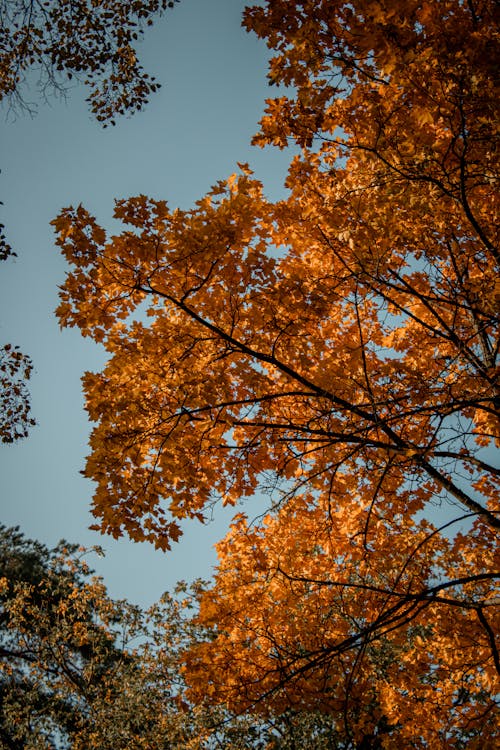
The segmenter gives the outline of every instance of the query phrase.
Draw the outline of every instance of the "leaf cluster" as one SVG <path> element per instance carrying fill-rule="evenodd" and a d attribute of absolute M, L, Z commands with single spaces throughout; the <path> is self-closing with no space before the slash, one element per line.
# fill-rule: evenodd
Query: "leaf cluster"
<path fill-rule="evenodd" d="M 152 25 L 154 18 L 175 4 L 166 0 L 136 0 L 132 3 L 116 0 L 4 0 L 0 4 L 0 96 L 10 109 L 35 113 L 37 105 L 26 99 L 27 84 L 35 79 L 39 94 L 45 98 L 54 93 L 64 95 L 73 79 L 83 82 L 91 90 L 87 100 L 92 113 L 102 125 L 115 124 L 115 116 L 141 110 L 160 85 L 142 67 L 137 57 L 136 45 L 146 26 Z"/>
<path fill-rule="evenodd" d="M 18 347 L 8 344 L 0 348 L 0 442 L 10 443 L 20 438 L 27 437 L 29 428 L 37 424 L 30 414 L 30 397 L 26 382 L 30 378 L 32 370 L 32 362 L 28 355 L 21 352 Z"/>

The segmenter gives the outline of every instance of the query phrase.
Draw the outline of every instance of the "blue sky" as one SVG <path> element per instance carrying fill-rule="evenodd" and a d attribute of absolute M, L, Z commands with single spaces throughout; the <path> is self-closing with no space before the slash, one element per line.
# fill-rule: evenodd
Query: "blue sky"
<path fill-rule="evenodd" d="M 265 78 L 268 52 L 264 44 L 241 29 L 240 21 L 245 2 L 237 0 L 184 0 L 146 33 L 138 52 L 145 68 L 163 84 L 143 113 L 118 120 L 115 128 L 102 129 L 86 111 L 84 87 L 75 87 L 66 102 L 54 100 L 40 106 L 35 119 L 23 114 L 14 119 L 2 111 L 0 121 L 0 198 L 4 203 L 0 219 L 5 223 L 8 240 L 19 256 L 0 267 L 0 343 L 16 343 L 34 360 L 35 372 L 30 383 L 34 415 L 39 423 L 27 440 L 11 446 L 0 446 L 0 521 L 7 525 L 19 525 L 26 535 L 53 546 L 61 538 L 86 545 L 101 544 L 106 550 L 106 559 L 92 558 L 93 567 L 103 576 L 111 594 L 147 606 L 180 578 L 208 577 L 215 558 L 212 545 L 223 534 L 232 512 L 219 510 L 212 525 L 188 524 L 179 544 L 166 555 L 124 539 L 117 542 L 89 531 L 92 484 L 78 473 L 84 464 L 90 427 L 83 408 L 80 380 L 83 371 L 100 369 L 105 357 L 97 345 L 82 339 L 77 331 L 60 331 L 53 311 L 57 305 L 57 287 L 64 280 L 65 264 L 54 245 L 54 236 L 50 222 L 63 206 L 81 203 L 110 229 L 114 199 L 140 194 L 168 200 L 171 206 L 190 207 L 210 186 L 236 170 L 236 161 L 248 161 L 263 182 L 269 197 L 280 197 L 290 155 L 272 149 L 260 150 L 249 147 L 267 96 L 274 95 Z"/>

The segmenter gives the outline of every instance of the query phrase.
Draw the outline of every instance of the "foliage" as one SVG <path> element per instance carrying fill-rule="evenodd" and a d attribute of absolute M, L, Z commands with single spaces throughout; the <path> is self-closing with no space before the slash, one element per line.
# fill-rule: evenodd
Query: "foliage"
<path fill-rule="evenodd" d="M 180 536 L 180 519 L 203 518 L 208 507 L 219 500 L 229 505 L 265 490 L 270 504 L 253 523 L 240 513 L 218 549 L 220 566 L 212 589 L 201 595 L 200 623 L 213 634 L 187 654 L 187 677 L 196 701 L 209 689 L 211 700 L 238 710 L 319 710 L 347 716 L 353 747 L 487 747 L 496 740 L 495 705 L 500 669 L 498 587 L 499 471 L 493 460 L 499 440 L 498 222 L 497 101 L 493 65 L 498 50 L 493 1 L 439 0 L 376 3 L 363 0 L 273 0 L 246 11 L 245 23 L 274 50 L 269 82 L 294 86 L 292 95 L 269 100 L 255 144 L 302 147 L 290 166 L 286 199 L 271 204 L 248 167 L 217 185 L 190 211 L 170 210 L 165 203 L 141 196 L 116 203 L 115 216 L 129 228 L 111 239 L 83 207 L 65 209 L 54 222 L 63 252 L 73 267 L 61 292 L 60 321 L 103 343 L 111 356 L 103 372 L 84 377 L 88 413 L 95 423 L 85 475 L 97 482 L 93 509 L 101 531 L 167 547 Z M 450 520 L 440 529 L 431 521 L 437 505 L 445 506 Z"/>
<path fill-rule="evenodd" d="M 6 237 L 4 233 L 5 225 L 2 223 L 0 223 L 0 261 L 5 260 L 15 254 L 10 246 L 7 241 Z M 0 206 L 4 203 L 0 201 Z"/>
<path fill-rule="evenodd" d="M 67 89 L 66 80 L 82 80 L 90 89 L 88 100 L 91 111 L 99 122 L 114 124 L 115 115 L 140 110 L 160 85 L 143 70 L 138 60 L 135 46 L 145 26 L 153 24 L 153 18 L 175 3 L 164 0 L 136 0 L 132 3 L 121 0 L 49 0 L 43 3 L 36 0 L 2 0 L 0 8 L 0 100 L 5 99 L 12 108 L 35 112 L 36 106 L 25 99 L 24 92 L 29 70 L 35 72 L 39 92 L 45 97 L 55 92 L 63 95 Z"/>
<path fill-rule="evenodd" d="M 0 719 L 2 746 L 8 748 L 44 748 L 125 747 L 106 738 L 96 728 L 98 715 L 108 711 L 118 723 L 114 732 L 130 731 L 134 719 L 128 719 L 117 698 L 120 689 L 133 685 L 135 663 L 124 644 L 140 630 L 139 613 L 124 603 L 116 603 L 108 598 L 102 583 L 91 577 L 78 547 L 62 545 L 53 550 L 24 538 L 17 530 L 1 528 L 1 542 L 1 680 L 2 704 Z"/>
<path fill-rule="evenodd" d="M 214 702 L 226 702 L 232 711 L 261 710 L 286 711 L 290 706 L 303 711 L 320 711 L 333 717 L 347 748 L 380 746 L 368 744 L 386 738 L 380 747 L 397 748 L 458 747 L 485 747 L 497 737 L 498 654 L 494 633 L 498 633 L 498 597 L 491 579 L 498 579 L 492 535 L 476 540 L 475 558 L 460 559 L 465 540 L 459 535 L 455 544 L 447 543 L 423 521 L 402 536 L 401 520 L 391 525 L 378 523 L 377 535 L 367 535 L 367 548 L 357 544 L 351 530 L 343 528 L 342 517 L 315 502 L 295 499 L 274 516 L 268 515 L 261 524 L 250 524 L 241 514 L 227 538 L 218 544 L 219 569 L 210 589 L 202 593 L 199 622 L 211 630 L 212 638 L 190 646 L 185 658 L 191 700 L 198 701 L 208 693 Z"/>
<path fill-rule="evenodd" d="M 122 748 L 155 750 L 173 748 L 244 750 L 250 747 L 272 750 L 287 750 L 299 742 L 303 750 L 327 748 L 333 736 L 329 717 L 311 714 L 289 714 L 264 720 L 249 716 L 237 717 L 218 707 L 188 705 L 182 695 L 184 685 L 178 665 L 182 649 L 200 639 L 203 631 L 193 618 L 194 592 L 202 590 L 199 581 L 191 592 L 181 583 L 173 595 L 166 595 L 146 613 L 124 601 L 111 600 L 101 580 L 93 577 L 83 558 L 89 550 L 61 543 L 54 551 L 35 541 L 25 539 L 17 529 L 0 528 L 0 746 L 10 750 L 76 749 L 116 750 Z"/>
<path fill-rule="evenodd" d="M 27 437 L 29 428 L 37 423 L 30 415 L 31 406 L 29 393 L 26 382 L 30 377 L 32 370 L 32 363 L 29 356 L 20 351 L 19 348 L 10 344 L 6 344 L 0 348 L 0 442 L 10 443 L 20 438 Z"/>
<path fill-rule="evenodd" d="M 30 395 L 26 383 L 32 372 L 32 362 L 29 356 L 21 352 L 18 347 L 10 344 L 6 344 L 0 347 L 0 442 L 9 443 L 27 436 L 29 428 L 37 424 L 30 414 Z M 3 231 L 4 225 L 0 223 L 0 262 L 16 255 L 7 241 Z"/>

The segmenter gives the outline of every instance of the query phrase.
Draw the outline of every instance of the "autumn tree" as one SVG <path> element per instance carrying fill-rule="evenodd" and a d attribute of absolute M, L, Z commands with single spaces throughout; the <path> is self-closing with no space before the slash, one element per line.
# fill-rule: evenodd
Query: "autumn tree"
<path fill-rule="evenodd" d="M 202 589 L 199 581 L 189 590 L 184 583 L 146 611 L 110 598 L 102 581 L 92 576 L 84 558 L 92 551 L 63 543 L 53 550 L 25 537 L 17 529 L 0 527 L 0 747 L 10 750 L 92 750 L 179 748 L 241 750 L 251 747 L 272 750 L 284 750 L 299 742 L 302 750 L 317 750 L 331 747 L 332 729 L 328 716 L 292 713 L 264 719 L 250 715 L 239 717 L 218 706 L 187 704 L 179 664 L 182 648 L 203 639 L 203 629 L 192 617 L 196 593 Z"/>
<path fill-rule="evenodd" d="M 140 632 L 139 612 L 125 603 L 113 602 L 107 595 L 101 581 L 92 579 L 81 550 L 73 545 L 61 545 L 53 550 L 25 538 L 18 530 L 2 527 L 0 541 L 1 552 L 0 677 L 1 702 L 0 723 L 1 746 L 7 748 L 126 747 L 110 741 L 110 725 L 96 720 L 99 712 L 115 713 L 114 718 L 120 722 L 114 733 L 133 733 L 133 719 L 127 720 L 123 706 L 119 709 L 119 691 L 129 692 L 138 670 L 133 655 L 127 647 L 128 639 Z M 131 711 L 138 707 L 131 701 Z"/>
<path fill-rule="evenodd" d="M 45 98 L 55 93 L 61 95 L 65 94 L 73 79 L 83 82 L 90 90 L 87 101 L 93 114 L 99 122 L 114 124 L 114 116 L 140 110 L 160 85 L 144 71 L 138 59 L 136 44 L 146 26 L 152 25 L 155 18 L 175 3 L 165 0 L 139 0 L 135 2 L 124 2 L 120 0 L 50 0 L 46 3 L 35 0 L 1 0 L 0 9 L 0 100 L 4 100 L 10 109 L 36 111 L 36 105 L 28 97 L 29 84 L 36 84 L 38 96 Z"/>
<path fill-rule="evenodd" d="M 495 713 L 500 669 L 498 586 L 499 474 L 494 458 L 499 439 L 498 115 L 494 68 L 498 47 L 495 3 L 489 1 L 270 1 L 245 11 L 245 25 L 266 40 L 272 52 L 270 82 L 292 87 L 290 95 L 269 100 L 255 144 L 301 147 L 289 168 L 286 199 L 271 204 L 247 165 L 217 185 L 188 212 L 142 196 L 116 202 L 115 217 L 130 228 L 110 238 L 83 207 L 65 209 L 54 222 L 62 251 L 73 266 L 61 293 L 60 321 L 105 344 L 110 359 L 102 372 L 84 375 L 88 414 L 95 423 L 85 474 L 96 482 L 93 511 L 101 531 L 166 547 L 180 536 L 180 519 L 204 517 L 212 503 L 234 504 L 261 493 L 263 515 L 253 521 L 241 513 L 218 549 L 220 563 L 212 590 L 201 594 L 200 620 L 213 634 L 187 654 L 187 675 L 195 701 L 209 688 L 211 697 L 238 710 L 297 707 L 345 714 L 352 747 L 492 747 L 498 735 Z M 435 521 L 437 505 L 447 512 L 441 527 Z"/>

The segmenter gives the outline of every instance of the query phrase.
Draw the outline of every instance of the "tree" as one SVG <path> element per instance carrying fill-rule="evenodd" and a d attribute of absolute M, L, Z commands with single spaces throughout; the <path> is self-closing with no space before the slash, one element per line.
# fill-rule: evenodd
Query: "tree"
<path fill-rule="evenodd" d="M 331 717 L 341 748 L 474 748 L 493 747 L 498 736 L 497 712 L 498 656 L 494 633 L 498 631 L 498 594 L 495 598 L 493 538 L 476 540 L 475 555 L 462 560 L 464 541 L 460 536 L 453 545 L 423 521 L 401 537 L 400 523 L 378 523 L 377 536 L 368 533 L 366 548 L 356 542 L 355 529 L 347 528 L 338 512 L 331 512 L 310 497 L 294 500 L 259 524 L 251 524 L 243 515 L 237 519 L 229 536 L 218 544 L 219 568 L 209 590 L 202 592 L 198 622 L 209 630 L 211 637 L 190 645 L 185 657 L 190 700 L 199 703 L 208 692 L 213 702 L 226 704 L 232 712 L 286 712 L 290 707 L 306 712 L 319 711 Z"/>
<path fill-rule="evenodd" d="M 54 748 L 129 747 L 134 731 L 134 718 L 126 715 L 120 697 L 124 692 L 131 698 L 138 673 L 136 659 L 128 647 L 128 640 L 141 633 L 142 625 L 138 610 L 123 602 L 113 602 L 107 595 L 102 582 L 93 578 L 82 556 L 84 549 L 61 543 L 54 551 L 23 537 L 18 530 L 2 527 L 0 539 L 1 552 L 0 681 L 1 698 L 0 727 L 1 746 L 7 748 Z M 113 744 L 121 734 L 129 739 L 129 744 Z M 140 706 L 137 697 L 129 702 L 131 712 Z M 114 720 L 118 724 L 113 731 L 110 723 Z"/>
<path fill-rule="evenodd" d="M 243 710 L 265 704 L 350 711 L 362 704 L 367 679 L 379 720 L 358 713 L 351 746 L 373 747 L 375 726 L 393 727 L 384 747 L 484 747 L 496 737 L 494 714 L 500 668 L 498 645 L 498 472 L 493 452 L 499 441 L 498 230 L 497 94 L 492 66 L 497 46 L 493 2 L 334 2 L 273 0 L 246 11 L 245 23 L 274 50 L 269 82 L 294 86 L 292 95 L 269 100 L 256 145 L 296 143 L 303 150 L 290 164 L 287 199 L 271 204 L 248 167 L 217 185 L 187 213 L 142 196 L 116 202 L 115 217 L 130 227 L 111 239 L 83 207 L 65 209 L 54 222 L 63 253 L 73 266 L 61 294 L 60 321 L 103 343 L 111 356 L 103 372 L 84 377 L 88 413 L 95 423 L 85 475 L 97 482 L 93 511 L 101 531 L 167 546 L 180 535 L 179 519 L 204 517 L 207 507 L 218 501 L 233 504 L 264 489 L 270 497 L 262 519 L 252 524 L 242 515 L 219 548 L 220 567 L 212 590 L 202 595 L 201 620 L 214 634 L 187 659 L 194 697 L 209 679 L 214 698 Z M 449 518 L 441 529 L 432 522 L 435 506 L 444 504 Z"/>
<path fill-rule="evenodd" d="M 153 18 L 175 4 L 166 0 L 150 0 L 131 2 L 119 0 L 50 0 L 42 3 L 35 0 L 4 1 L 0 3 L 0 100 L 4 99 L 10 108 L 34 112 L 37 106 L 25 98 L 27 83 L 34 73 L 38 90 L 43 98 L 55 93 L 64 95 L 73 78 L 83 81 L 91 90 L 87 101 L 98 122 L 114 124 L 114 116 L 140 110 L 160 85 L 144 71 L 138 60 L 135 44 L 143 32 L 144 26 L 153 24 Z"/>
<path fill-rule="evenodd" d="M 182 583 L 172 595 L 165 594 L 155 606 L 144 612 L 126 602 L 111 600 L 101 580 L 93 577 L 84 560 L 90 550 L 62 543 L 54 551 L 35 541 L 26 539 L 17 529 L 0 528 L 0 746 L 6 750 L 85 749 L 145 748 L 155 750 L 173 748 L 244 750 L 249 747 L 285 750 L 298 742 L 305 750 L 331 747 L 332 729 L 328 716 L 297 714 L 262 719 L 249 715 L 240 717 L 230 714 L 223 707 L 187 704 L 179 661 L 183 647 L 202 638 L 202 630 L 192 617 L 194 594 L 202 589 L 198 581 L 190 592 Z"/>

